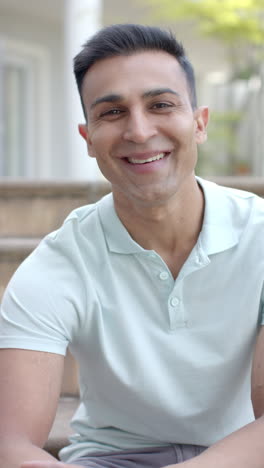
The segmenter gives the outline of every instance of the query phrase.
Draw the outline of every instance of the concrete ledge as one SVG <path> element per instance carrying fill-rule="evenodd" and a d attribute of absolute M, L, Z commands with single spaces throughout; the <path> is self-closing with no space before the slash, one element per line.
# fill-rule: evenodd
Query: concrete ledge
<path fill-rule="evenodd" d="M 93 182 L 77 182 L 62 180 L 54 180 L 40 181 L 24 179 L 0 178 L 0 197 L 13 198 L 26 198 L 34 196 L 35 197 L 48 198 L 59 197 L 76 198 L 83 197 L 91 203 L 96 201 L 111 190 L 111 186 L 107 181 Z"/>
<path fill-rule="evenodd" d="M 216 176 L 214 177 L 206 177 L 206 179 L 210 180 L 217 183 L 217 184 L 229 187 L 247 191 L 252 192 L 264 198 L 264 177 L 232 176 Z"/>
<path fill-rule="evenodd" d="M 0 235 L 3 237 L 42 237 L 48 233 L 58 228 L 72 210 L 81 206 L 97 201 L 110 191 L 110 185 L 106 183 L 87 184 L 81 183 L 49 182 L 18 181 L 4 180 L 0 185 Z"/>
<path fill-rule="evenodd" d="M 13 237 L 0 237 L 0 253 L 1 261 L 5 260 L 5 256 L 8 260 L 20 258 L 24 259 L 27 256 L 36 248 L 39 243 L 41 239 L 39 238 L 35 238 Z"/>

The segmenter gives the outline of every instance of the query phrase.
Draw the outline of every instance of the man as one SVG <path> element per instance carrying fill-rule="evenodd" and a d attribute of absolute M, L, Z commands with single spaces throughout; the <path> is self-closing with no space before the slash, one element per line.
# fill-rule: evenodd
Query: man
<path fill-rule="evenodd" d="M 84 47 L 75 60 L 75 72 L 87 122 L 79 126 L 80 133 L 86 140 L 90 157 L 96 158 L 102 172 L 112 185 L 112 193 L 97 203 L 74 211 L 59 230 L 47 237 L 19 269 L 9 284 L 2 306 L 0 367 L 1 383 L 0 453 L 1 468 L 54 468 L 67 466 L 144 468 L 178 464 L 187 468 L 260 468 L 264 466 L 264 432 L 262 388 L 264 374 L 259 372 L 260 356 L 264 341 L 261 326 L 264 307 L 264 201 L 254 195 L 220 187 L 195 177 L 197 146 L 205 141 L 208 112 L 207 107 L 197 107 L 193 71 L 181 45 L 168 33 L 155 28 L 132 25 L 117 25 L 99 31 Z M 72 444 L 61 451 L 62 465 L 41 449 L 52 425 L 59 395 L 64 355 L 68 345 L 79 362 L 81 405 L 74 418 Z M 251 400 L 251 363 L 257 335 L 258 341 L 254 364 L 256 376 L 255 411 L 259 417 L 255 422 Z"/>

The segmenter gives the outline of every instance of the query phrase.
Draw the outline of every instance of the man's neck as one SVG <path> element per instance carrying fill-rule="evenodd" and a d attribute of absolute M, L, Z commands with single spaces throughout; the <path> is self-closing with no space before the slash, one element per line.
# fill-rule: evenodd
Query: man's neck
<path fill-rule="evenodd" d="M 202 190 L 195 179 L 193 184 L 186 184 L 179 192 L 169 199 L 159 204 L 155 203 L 146 205 L 118 196 L 114 196 L 116 212 L 133 239 L 144 248 L 148 250 L 154 250 L 161 256 L 168 266 L 175 278 L 181 267 L 196 243 L 202 226 L 204 210 L 204 198 Z"/>

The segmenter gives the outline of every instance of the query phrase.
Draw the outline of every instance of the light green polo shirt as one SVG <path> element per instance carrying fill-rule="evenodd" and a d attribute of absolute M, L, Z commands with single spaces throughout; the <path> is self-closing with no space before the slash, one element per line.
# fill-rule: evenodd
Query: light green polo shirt
<path fill-rule="evenodd" d="M 165 263 L 157 253 L 141 248 L 130 236 L 115 213 L 111 193 L 95 204 L 80 208 L 71 213 L 59 230 L 47 236 L 16 272 L 7 289 L 2 305 L 0 324 L 0 346 L 30 349 L 65 354 L 68 345 L 80 364 L 80 389 L 82 402 L 73 420 L 72 427 L 76 433 L 71 439 L 71 445 L 60 452 L 62 460 L 67 461 L 97 451 L 109 451 L 166 445 L 172 443 L 188 443 L 208 446 L 254 419 L 250 396 L 250 380 L 252 353 L 258 327 L 264 312 L 264 201 L 254 195 L 221 187 L 199 179 L 206 199 L 204 222 L 198 241 L 175 281 Z"/>

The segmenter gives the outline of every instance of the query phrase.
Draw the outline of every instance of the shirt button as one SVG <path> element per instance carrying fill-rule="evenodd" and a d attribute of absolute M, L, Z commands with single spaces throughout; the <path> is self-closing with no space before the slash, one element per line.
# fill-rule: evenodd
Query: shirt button
<path fill-rule="evenodd" d="M 163 271 L 159 274 L 159 278 L 162 280 L 166 280 L 170 277 L 169 276 L 168 272 L 164 271 Z"/>
<path fill-rule="evenodd" d="M 170 301 L 171 306 L 175 307 L 179 305 L 180 301 L 177 297 L 172 297 Z"/>

